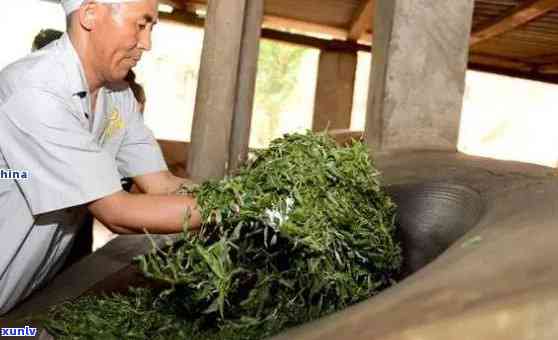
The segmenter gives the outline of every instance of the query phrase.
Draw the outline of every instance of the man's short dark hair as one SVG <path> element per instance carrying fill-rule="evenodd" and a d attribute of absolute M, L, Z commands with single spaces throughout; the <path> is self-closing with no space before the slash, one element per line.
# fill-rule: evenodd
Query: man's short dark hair
<path fill-rule="evenodd" d="M 35 51 L 41 49 L 53 41 L 59 39 L 63 34 L 63 32 L 53 29 L 42 29 L 35 37 L 33 41 L 32 47 L 32 51 Z"/>

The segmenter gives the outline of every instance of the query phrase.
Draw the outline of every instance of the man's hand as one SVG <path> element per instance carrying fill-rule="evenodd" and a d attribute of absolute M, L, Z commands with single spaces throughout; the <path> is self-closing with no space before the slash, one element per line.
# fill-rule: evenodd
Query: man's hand
<path fill-rule="evenodd" d="M 163 171 L 155 173 L 139 176 L 133 178 L 134 182 L 142 192 L 150 194 L 167 194 L 176 193 L 183 183 L 194 184 L 193 182 L 187 179 L 178 177 L 174 175 L 168 171 Z"/>

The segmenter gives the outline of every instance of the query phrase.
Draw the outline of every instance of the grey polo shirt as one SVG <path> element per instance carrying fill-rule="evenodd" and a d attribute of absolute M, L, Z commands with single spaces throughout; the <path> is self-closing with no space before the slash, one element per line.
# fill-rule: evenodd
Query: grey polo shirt
<path fill-rule="evenodd" d="M 80 60 L 68 36 L 64 35 L 61 39 L 9 66 L 0 72 L 0 171 L 28 171 L 28 179 L 0 179 L 0 315 L 4 314 L 18 302 L 51 278 L 62 265 L 71 245 L 77 229 L 86 215 L 85 204 L 121 190 L 120 178 L 167 170 L 160 150 L 150 130 L 144 125 L 132 92 L 128 88 L 121 90 L 111 90 L 104 88 L 99 91 L 95 113 L 91 111 L 90 96 Z"/>

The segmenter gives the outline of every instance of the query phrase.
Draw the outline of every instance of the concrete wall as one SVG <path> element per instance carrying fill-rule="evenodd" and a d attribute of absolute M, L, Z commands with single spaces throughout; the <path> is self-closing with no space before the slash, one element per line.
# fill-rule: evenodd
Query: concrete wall
<path fill-rule="evenodd" d="M 366 128 L 366 140 L 374 149 L 429 149 L 456 150 L 458 137 L 470 33 L 474 0 L 443 1 L 427 0 L 391 0 L 376 2 L 372 69 Z"/>

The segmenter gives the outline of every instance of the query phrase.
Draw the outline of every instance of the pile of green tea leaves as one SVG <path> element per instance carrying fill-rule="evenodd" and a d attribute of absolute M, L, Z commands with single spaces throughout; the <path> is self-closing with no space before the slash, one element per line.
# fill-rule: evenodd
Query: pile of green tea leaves
<path fill-rule="evenodd" d="M 201 209 L 203 224 L 199 233 L 185 232 L 179 241 L 163 249 L 157 247 L 150 253 L 137 259 L 143 275 L 163 285 L 160 289 L 131 289 L 129 294 L 86 298 L 54 308 L 46 329 L 59 338 L 94 338 L 103 332 L 102 338 L 139 338 L 262 339 L 277 333 L 282 330 L 326 315 L 368 298 L 392 284 L 401 264 L 401 249 L 395 237 L 395 205 L 381 188 L 379 176 L 364 144 L 356 143 L 349 147 L 339 147 L 325 134 L 288 134 L 272 142 L 269 148 L 256 152 L 254 159 L 235 175 L 219 181 L 208 181 L 195 188 L 184 188 L 181 193 L 194 195 Z"/>

